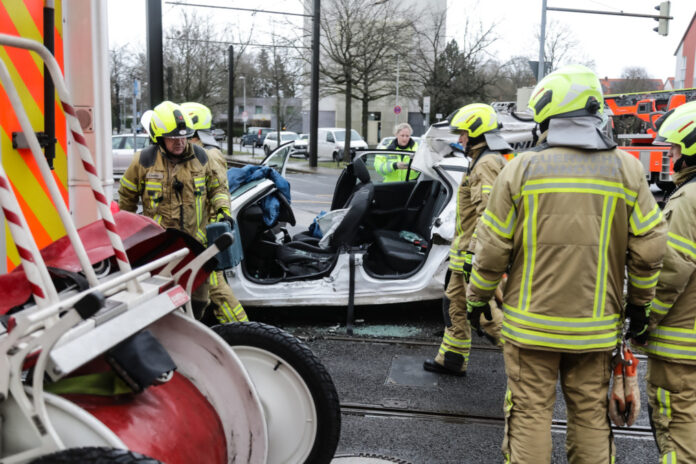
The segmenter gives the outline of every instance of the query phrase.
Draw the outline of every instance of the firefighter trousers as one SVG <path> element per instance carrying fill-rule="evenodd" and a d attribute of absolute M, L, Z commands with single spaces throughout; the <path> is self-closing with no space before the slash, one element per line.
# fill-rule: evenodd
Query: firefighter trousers
<path fill-rule="evenodd" d="M 613 461 L 614 449 L 608 413 L 608 395 L 610 375 L 611 352 L 570 353 L 527 349 L 506 342 L 503 349 L 507 379 L 507 389 L 504 402 L 505 428 L 502 450 L 506 463 L 541 464 L 551 462 L 552 447 L 551 424 L 559 372 L 563 392 L 567 407 L 568 426 L 566 440 L 566 451 L 569 464 L 609 464 Z"/>
<path fill-rule="evenodd" d="M 657 358 L 650 357 L 648 361 L 648 368 L 646 377 L 647 383 L 650 422 L 654 432 L 660 454 L 660 463 L 674 464 L 679 463 L 696 463 L 696 365 L 670 362 Z"/>
<path fill-rule="evenodd" d="M 241 322 L 245 322 L 249 320 L 246 313 L 238 299 L 234 295 L 231 289 L 225 279 L 223 271 L 216 271 L 210 274 L 209 281 L 209 297 L 214 306 L 215 316 L 220 323 Z"/>
<path fill-rule="evenodd" d="M 471 327 L 467 318 L 466 295 L 466 282 L 462 273 L 458 272 L 452 272 L 446 291 L 446 295 L 449 300 L 449 313 L 451 324 L 445 330 L 442 342 L 435 360 L 439 365 L 444 365 L 444 357 L 447 352 L 457 353 L 463 357 L 462 372 L 467 369 L 468 362 L 471 345 Z M 491 339 L 494 344 L 499 345 L 502 325 L 502 313 L 493 298 L 490 303 L 493 320 L 489 321 L 482 315 L 480 319 L 481 327 Z"/>

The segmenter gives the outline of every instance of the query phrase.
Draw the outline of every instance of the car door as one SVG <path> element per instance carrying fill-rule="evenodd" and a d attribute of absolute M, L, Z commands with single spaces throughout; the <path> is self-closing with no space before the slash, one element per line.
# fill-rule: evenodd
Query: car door
<path fill-rule="evenodd" d="M 374 199 L 368 215 L 367 221 L 373 229 L 407 230 L 416 231 L 424 236 L 429 236 L 432 215 L 439 197 L 447 193 L 439 180 L 421 179 L 421 173 L 412 168 L 406 171 L 403 178 L 409 180 L 397 181 L 386 181 L 376 167 L 390 152 L 380 151 L 364 152 L 359 155 L 368 169 L 371 181 L 374 186 Z"/>
<path fill-rule="evenodd" d="M 270 167 L 274 169 L 284 177 L 286 174 L 287 162 L 293 150 L 293 144 L 289 143 L 284 145 L 270 153 L 262 162 L 261 164 Z"/>

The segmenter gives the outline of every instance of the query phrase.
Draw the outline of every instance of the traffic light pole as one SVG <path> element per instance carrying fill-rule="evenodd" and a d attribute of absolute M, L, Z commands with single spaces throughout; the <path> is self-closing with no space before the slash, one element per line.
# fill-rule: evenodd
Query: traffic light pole
<path fill-rule="evenodd" d="M 669 15 L 670 9 L 670 1 L 663 1 L 655 8 L 661 14 L 655 15 L 620 12 L 605 11 L 599 10 L 589 10 L 568 8 L 550 7 L 547 6 L 547 0 L 542 0 L 542 16 L 541 21 L 540 44 L 539 62 L 537 76 L 537 83 L 544 77 L 544 54 L 545 38 L 546 16 L 546 11 L 555 11 L 577 13 L 609 15 L 648 18 L 652 18 L 660 22 L 658 27 L 653 29 L 659 34 L 664 36 L 668 35 L 668 28 L 669 20 L 674 18 Z"/>

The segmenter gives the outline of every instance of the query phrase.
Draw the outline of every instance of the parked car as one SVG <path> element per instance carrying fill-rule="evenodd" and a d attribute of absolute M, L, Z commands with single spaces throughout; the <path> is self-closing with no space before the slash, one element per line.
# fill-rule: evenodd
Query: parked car
<path fill-rule="evenodd" d="M 293 147 L 293 151 L 289 156 L 298 157 L 304 157 L 306 160 L 309 156 L 309 149 L 308 145 L 309 139 L 309 134 L 303 134 L 299 134 L 298 138 L 294 142 Z"/>
<path fill-rule="evenodd" d="M 298 138 L 298 134 L 296 132 L 288 131 L 281 131 L 280 133 L 276 132 L 271 132 L 267 134 L 264 140 L 263 144 L 263 148 L 266 155 L 277 148 L 279 144 L 277 138 L 280 134 L 280 144 L 296 140 Z"/>
<path fill-rule="evenodd" d="M 226 272 L 226 277 L 235 294 L 244 305 L 269 307 L 282 306 L 302 306 L 347 305 L 352 287 L 355 304 L 380 304 L 438 299 L 442 297 L 449 247 L 454 234 L 456 211 L 456 191 L 469 162 L 464 156 L 453 154 L 450 144 L 457 140 L 447 127 L 432 127 L 427 136 L 434 140 L 423 147 L 410 168 L 420 174 L 416 177 L 409 175 L 405 182 L 385 182 L 374 167 L 375 158 L 386 151 L 369 150 L 356 154 L 356 159 L 346 167 L 337 181 L 329 213 L 336 221 L 333 233 L 326 224 L 321 226 L 324 233 L 323 243 L 307 231 L 292 236 L 276 233 L 285 223 L 296 226 L 292 207 L 270 179 L 262 179 L 243 185 L 231 192 L 231 211 L 239 227 L 244 259 L 240 264 Z M 270 154 L 263 163 L 284 174 L 293 144 L 285 144 Z M 276 196 L 280 203 L 279 215 L 270 224 L 264 221 L 264 206 L 269 196 Z M 359 264 L 350 271 L 351 255 Z"/>
<path fill-rule="evenodd" d="M 112 150 L 113 174 L 122 175 L 130 164 L 134 154 L 149 145 L 150 139 L 148 135 L 144 133 L 135 135 L 135 141 L 132 133 L 128 134 L 120 134 L 112 136 Z"/>
<path fill-rule="evenodd" d="M 345 129 L 341 128 L 318 128 L 318 157 L 329 157 L 336 162 L 342 159 L 345 142 Z M 351 142 L 350 146 L 351 152 L 351 160 L 355 157 L 356 150 L 367 149 L 368 145 L 363 139 L 358 132 L 352 129 L 351 132 Z"/>
<path fill-rule="evenodd" d="M 392 142 L 396 138 L 393 136 L 389 137 L 387 137 L 383 138 L 375 148 L 378 149 L 387 149 Z M 421 137 L 411 137 L 414 141 L 420 145 L 421 141 Z"/>
<path fill-rule="evenodd" d="M 247 128 L 247 132 L 243 136 L 241 142 L 241 146 L 250 146 L 254 145 L 257 147 L 261 147 L 265 138 L 267 134 L 271 132 L 276 131 L 276 129 L 265 127 L 252 126 Z"/>

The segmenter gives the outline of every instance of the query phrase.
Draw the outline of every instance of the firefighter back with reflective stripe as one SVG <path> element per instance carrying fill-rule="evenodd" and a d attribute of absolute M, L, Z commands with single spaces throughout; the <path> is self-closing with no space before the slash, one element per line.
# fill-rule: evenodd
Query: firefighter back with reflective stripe
<path fill-rule="evenodd" d="M 665 207 L 664 214 L 669 226 L 667 245 L 663 269 L 659 277 L 656 293 L 651 306 L 651 324 L 647 350 L 650 355 L 674 362 L 696 365 L 696 281 L 694 274 L 696 270 L 696 182 L 690 182 L 672 196 Z M 696 166 L 690 169 L 692 175 L 696 173 Z"/>
<path fill-rule="evenodd" d="M 468 296 L 471 301 L 488 301 L 496 284 L 509 266 L 508 278 L 504 293 L 504 321 L 502 334 L 506 341 L 522 347 L 556 351 L 581 352 L 611 350 L 616 346 L 620 331 L 625 269 L 629 274 L 628 301 L 638 305 L 646 305 L 652 298 L 664 251 L 665 227 L 662 216 L 645 180 L 641 164 L 629 154 L 617 149 L 589 150 L 567 147 L 553 147 L 543 144 L 535 150 L 522 153 L 510 162 L 497 179 L 477 233 L 477 245 Z"/>

